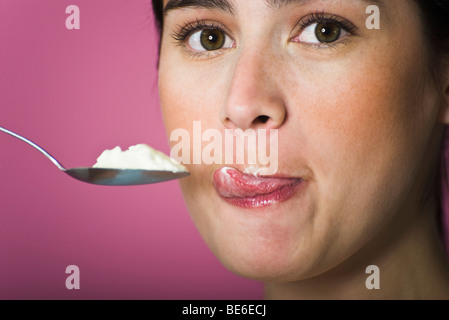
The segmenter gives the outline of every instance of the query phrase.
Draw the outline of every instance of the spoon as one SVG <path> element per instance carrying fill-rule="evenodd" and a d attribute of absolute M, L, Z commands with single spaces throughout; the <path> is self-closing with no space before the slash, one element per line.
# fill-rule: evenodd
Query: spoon
<path fill-rule="evenodd" d="M 84 167 L 76 168 L 66 169 L 52 156 L 42 148 L 33 142 L 17 134 L 2 127 L 0 127 L 0 131 L 7 133 L 31 145 L 42 153 L 56 165 L 59 169 L 75 179 L 91 184 L 113 186 L 124 186 L 150 184 L 182 178 L 187 176 L 191 173 L 185 172 L 159 171 L 155 170 L 131 169 L 121 169 L 99 168 Z"/>

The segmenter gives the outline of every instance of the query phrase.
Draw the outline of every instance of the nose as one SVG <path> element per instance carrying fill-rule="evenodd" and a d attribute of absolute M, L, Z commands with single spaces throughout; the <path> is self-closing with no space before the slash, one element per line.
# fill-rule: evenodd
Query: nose
<path fill-rule="evenodd" d="M 276 81 L 278 70 L 272 69 L 273 60 L 266 56 L 262 55 L 258 52 L 250 53 L 243 53 L 243 50 L 234 66 L 232 77 L 224 104 L 221 109 L 220 114 L 220 119 L 226 128 L 247 130 L 248 129 L 278 129 L 284 122 L 286 118 L 286 111 L 285 104 L 282 97 L 278 81 Z"/>

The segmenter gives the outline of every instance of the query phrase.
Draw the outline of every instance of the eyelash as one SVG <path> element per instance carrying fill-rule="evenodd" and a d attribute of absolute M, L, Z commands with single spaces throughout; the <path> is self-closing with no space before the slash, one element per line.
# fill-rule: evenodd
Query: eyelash
<path fill-rule="evenodd" d="M 357 28 L 349 21 L 339 16 L 331 14 L 325 14 L 322 10 L 308 15 L 299 21 L 295 28 L 299 28 L 301 31 L 313 24 L 318 23 L 334 23 L 351 35 L 355 34 Z M 225 34 L 229 35 L 229 32 L 219 24 L 215 22 L 201 21 L 197 19 L 184 25 L 179 25 L 172 35 L 172 37 L 178 45 L 183 46 L 190 36 L 196 32 L 206 29 L 216 29 Z M 339 40 L 329 44 L 316 45 L 306 44 L 306 45 L 319 48 L 321 47 L 330 48 L 342 42 Z M 198 54 L 210 54 L 213 52 L 206 52 L 204 53 L 195 53 Z"/>
<path fill-rule="evenodd" d="M 220 31 L 226 34 L 230 33 L 225 30 L 222 26 L 214 22 L 209 22 L 205 21 L 195 20 L 196 21 L 190 22 L 183 26 L 178 26 L 176 31 L 172 35 L 173 39 L 180 44 L 184 44 L 191 35 L 198 31 L 206 29 L 215 29 Z"/>
<path fill-rule="evenodd" d="M 297 25 L 302 30 L 313 24 L 318 23 L 334 23 L 338 25 L 338 26 L 346 31 L 351 34 L 355 34 L 356 28 L 352 23 L 345 19 L 339 16 L 331 14 L 326 14 L 322 11 L 318 12 L 312 13 L 300 20 Z"/>

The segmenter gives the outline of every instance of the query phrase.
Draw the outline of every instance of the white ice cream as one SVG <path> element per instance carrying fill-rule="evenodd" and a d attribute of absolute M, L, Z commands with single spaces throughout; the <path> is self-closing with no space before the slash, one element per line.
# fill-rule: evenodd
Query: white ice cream
<path fill-rule="evenodd" d="M 97 163 L 92 167 L 97 168 L 129 169 L 153 170 L 162 171 L 183 172 L 187 172 L 186 168 L 173 159 L 163 153 L 152 148 L 145 144 L 139 144 L 128 148 L 130 149 L 124 151 L 118 146 L 110 150 L 105 150 L 97 159 Z"/>

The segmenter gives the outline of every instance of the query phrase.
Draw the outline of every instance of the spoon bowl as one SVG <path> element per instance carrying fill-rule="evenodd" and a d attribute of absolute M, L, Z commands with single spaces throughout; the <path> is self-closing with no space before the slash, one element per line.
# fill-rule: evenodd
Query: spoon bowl
<path fill-rule="evenodd" d="M 155 170 L 129 169 L 96 168 L 82 167 L 80 168 L 64 169 L 65 173 L 74 178 L 81 181 L 93 184 L 108 186 L 121 186 L 140 185 L 156 183 L 182 178 L 188 176 L 188 172 L 157 171 Z"/>
<path fill-rule="evenodd" d="M 87 167 L 83 167 L 67 169 L 62 166 L 57 160 L 46 151 L 35 143 L 24 137 L 2 127 L 0 127 L 0 131 L 6 133 L 31 145 L 45 155 L 48 159 L 52 161 L 54 165 L 71 177 L 84 182 L 97 185 L 110 186 L 125 186 L 151 184 L 161 182 L 187 177 L 191 173 L 187 172 L 180 172 L 151 170 L 135 169 L 95 168 Z"/>

